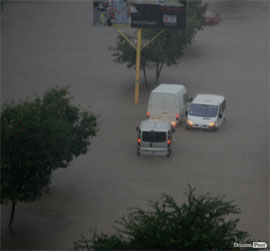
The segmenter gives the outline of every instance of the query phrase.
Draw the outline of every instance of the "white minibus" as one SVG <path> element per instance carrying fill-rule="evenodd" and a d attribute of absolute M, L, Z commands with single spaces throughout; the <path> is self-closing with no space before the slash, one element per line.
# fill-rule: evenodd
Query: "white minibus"
<path fill-rule="evenodd" d="M 222 124 L 224 122 L 225 118 L 226 101 L 224 97 L 219 95 L 203 94 L 198 94 L 194 99 L 191 104 L 188 113 L 187 111 L 186 129 L 197 129 L 195 128 L 203 129 L 208 129 L 215 130 L 219 128 Z"/>

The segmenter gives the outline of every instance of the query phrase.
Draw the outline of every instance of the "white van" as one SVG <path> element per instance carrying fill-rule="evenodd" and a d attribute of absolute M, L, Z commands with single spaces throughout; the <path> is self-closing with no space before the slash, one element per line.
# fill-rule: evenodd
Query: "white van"
<path fill-rule="evenodd" d="M 142 153 L 150 153 L 154 154 L 159 153 L 167 155 L 169 158 L 171 151 L 171 145 L 172 135 L 171 126 L 170 122 L 166 121 L 156 120 L 146 120 L 141 122 L 139 127 L 137 127 L 138 134 L 137 143 L 137 155 L 140 155 Z"/>
<path fill-rule="evenodd" d="M 187 109 L 188 96 L 186 88 L 182 85 L 174 84 L 161 84 L 153 90 L 150 95 L 147 112 L 147 118 L 152 119 L 156 119 L 167 120 L 171 122 L 172 129 L 173 128 L 180 124 L 185 116 L 185 113 Z"/>
<path fill-rule="evenodd" d="M 210 129 L 215 130 L 221 126 L 225 119 L 226 100 L 223 96 L 206 94 L 198 94 L 194 99 L 191 104 L 187 115 L 186 128 L 188 129 L 197 128 L 206 129 Z"/>

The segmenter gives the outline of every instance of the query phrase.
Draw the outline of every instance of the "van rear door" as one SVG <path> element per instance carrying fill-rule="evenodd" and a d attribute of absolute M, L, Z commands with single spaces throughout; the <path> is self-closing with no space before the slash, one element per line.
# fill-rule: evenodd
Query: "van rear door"
<path fill-rule="evenodd" d="M 167 149 L 167 135 L 166 131 L 143 131 L 142 134 L 142 138 L 141 147 L 144 148 L 149 148 L 149 150 L 153 149 L 154 152 L 155 150 L 165 148 Z"/>
<path fill-rule="evenodd" d="M 163 95 L 163 107 L 162 112 L 163 116 L 167 118 L 172 121 L 175 120 L 176 113 L 178 113 L 179 112 L 177 108 L 178 106 L 176 96 L 175 94 L 174 94 L 167 93 Z"/>
<path fill-rule="evenodd" d="M 150 117 L 153 118 L 160 118 L 161 115 L 163 111 L 163 94 L 161 93 L 152 93 L 150 97 L 150 99 L 148 109 L 149 114 L 150 112 Z"/>

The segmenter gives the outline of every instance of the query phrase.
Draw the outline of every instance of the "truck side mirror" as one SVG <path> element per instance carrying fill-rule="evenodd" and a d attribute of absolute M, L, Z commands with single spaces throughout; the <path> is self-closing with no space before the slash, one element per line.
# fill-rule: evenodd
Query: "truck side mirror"
<path fill-rule="evenodd" d="M 223 115 L 221 114 L 220 113 L 218 117 L 221 118 L 222 118 Z"/>

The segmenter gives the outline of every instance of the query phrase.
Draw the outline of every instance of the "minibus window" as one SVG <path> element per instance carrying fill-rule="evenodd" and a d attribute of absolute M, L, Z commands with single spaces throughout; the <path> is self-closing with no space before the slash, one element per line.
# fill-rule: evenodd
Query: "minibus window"
<path fill-rule="evenodd" d="M 157 132 L 147 131 L 143 131 L 142 134 L 142 140 L 146 142 L 166 142 L 166 132 Z"/>
<path fill-rule="evenodd" d="M 191 104 L 191 105 L 190 109 L 189 114 L 193 116 L 208 117 L 216 117 L 218 109 L 218 106 L 216 105 L 211 105 L 195 104 Z"/>

